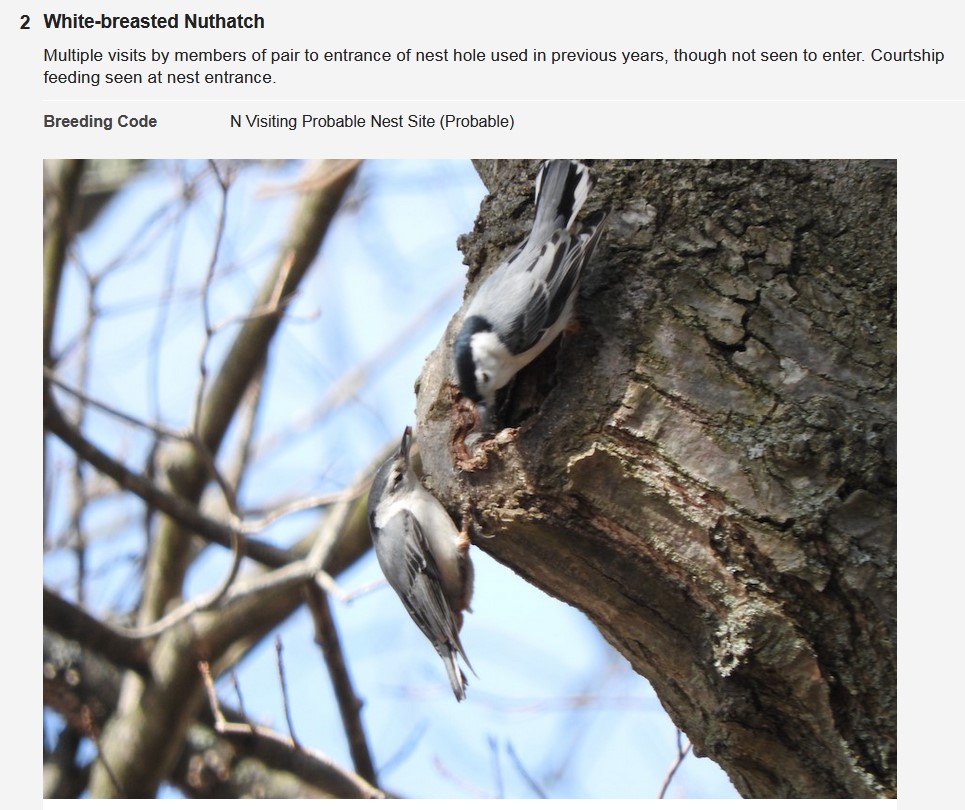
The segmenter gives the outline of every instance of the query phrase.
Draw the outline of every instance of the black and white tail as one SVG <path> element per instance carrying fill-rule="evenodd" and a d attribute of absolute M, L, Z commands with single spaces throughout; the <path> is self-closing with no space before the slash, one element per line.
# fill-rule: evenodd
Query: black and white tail
<path fill-rule="evenodd" d="M 457 701 L 465 700 L 466 694 L 467 681 L 465 674 L 458 665 L 456 650 L 451 647 L 445 648 L 440 645 L 436 647 L 436 650 L 444 662 L 450 684 Z"/>
<path fill-rule="evenodd" d="M 543 163 L 540 168 L 535 181 L 535 199 L 536 211 L 533 227 L 529 238 L 530 244 L 540 244 L 548 240 L 556 229 L 569 229 L 586 200 L 595 183 L 587 166 L 577 161 L 569 160 L 550 160 Z"/>

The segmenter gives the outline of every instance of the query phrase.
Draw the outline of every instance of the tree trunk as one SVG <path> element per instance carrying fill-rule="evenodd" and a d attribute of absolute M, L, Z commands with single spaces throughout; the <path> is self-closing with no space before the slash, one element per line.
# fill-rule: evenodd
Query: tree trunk
<path fill-rule="evenodd" d="M 457 515 L 465 503 L 472 507 L 475 544 L 543 590 L 581 609 L 651 685 L 698 753 L 718 761 L 744 797 L 879 797 L 896 795 L 896 166 L 888 162 L 804 161 L 596 162 L 597 182 L 584 214 L 606 204 L 613 208 L 600 246 L 587 271 L 576 310 L 579 326 L 520 374 L 506 397 L 501 434 L 466 451 L 466 411 L 453 384 L 451 345 L 458 316 L 422 371 L 418 394 L 419 437 L 427 484 Z M 524 235 L 531 219 L 534 161 L 500 161 L 477 165 L 491 192 L 464 247 L 474 285 Z"/>

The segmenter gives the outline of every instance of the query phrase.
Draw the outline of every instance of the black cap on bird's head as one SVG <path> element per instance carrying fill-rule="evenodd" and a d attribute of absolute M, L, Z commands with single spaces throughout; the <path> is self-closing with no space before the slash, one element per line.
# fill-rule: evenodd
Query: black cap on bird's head
<path fill-rule="evenodd" d="M 484 430 L 491 430 L 490 417 L 490 403 L 479 389 L 477 374 L 476 359 L 473 352 L 472 341 L 476 334 L 493 331 L 492 324 L 485 318 L 474 315 L 466 318 L 454 343 L 454 357 L 459 388 L 462 394 L 472 400 Z"/>
<path fill-rule="evenodd" d="M 479 316 L 470 316 L 465 320 L 455 341 L 454 348 L 454 355 L 459 388 L 464 395 L 476 403 L 482 402 L 484 397 L 478 388 L 476 374 L 476 362 L 473 354 L 472 339 L 477 333 L 491 331 L 493 325 L 487 320 Z"/>

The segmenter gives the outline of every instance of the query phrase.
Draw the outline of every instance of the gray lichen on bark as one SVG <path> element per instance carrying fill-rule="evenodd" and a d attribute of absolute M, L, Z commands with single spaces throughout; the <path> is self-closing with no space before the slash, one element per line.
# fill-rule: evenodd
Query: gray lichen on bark
<path fill-rule="evenodd" d="M 457 516 L 466 503 L 474 510 L 474 543 L 541 589 L 580 608 L 656 690 L 664 706 L 701 754 L 716 759 L 745 797 L 893 796 L 896 784 L 896 167 L 887 161 L 596 161 L 599 182 L 586 207 L 612 206 L 608 228 L 583 284 L 577 308 L 579 327 L 518 376 L 503 416 L 513 429 L 480 449 L 475 463 L 462 462 L 450 353 L 456 318 L 421 372 L 416 419 L 427 484 Z M 474 233 L 461 241 L 471 276 L 469 291 L 527 231 L 535 160 L 476 164 L 491 194 L 483 204 Z"/>

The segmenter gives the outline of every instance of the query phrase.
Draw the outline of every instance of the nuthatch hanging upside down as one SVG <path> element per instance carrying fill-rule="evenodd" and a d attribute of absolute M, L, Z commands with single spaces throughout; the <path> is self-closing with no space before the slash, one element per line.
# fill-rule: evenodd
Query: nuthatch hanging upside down
<path fill-rule="evenodd" d="M 454 344 L 454 356 L 460 391 L 475 402 L 484 430 L 490 429 L 496 393 L 549 346 L 569 323 L 583 271 L 600 237 L 607 210 L 596 212 L 581 226 L 575 226 L 575 219 L 594 184 L 588 168 L 578 161 L 555 160 L 542 163 L 535 182 L 535 219 L 529 236 L 481 284 L 466 309 L 462 325 Z"/>
<path fill-rule="evenodd" d="M 457 661 L 457 653 L 475 675 L 458 635 L 462 625 L 462 610 L 469 610 L 473 586 L 473 568 L 469 556 L 469 539 L 465 533 L 460 533 L 440 502 L 421 485 L 410 464 L 411 429 L 406 426 L 399 450 L 383 464 L 374 477 L 367 504 L 369 526 L 378 561 L 387 581 L 396 592 L 414 622 L 430 641 L 444 662 L 453 692 L 459 702 L 465 698 L 466 678 Z"/>

